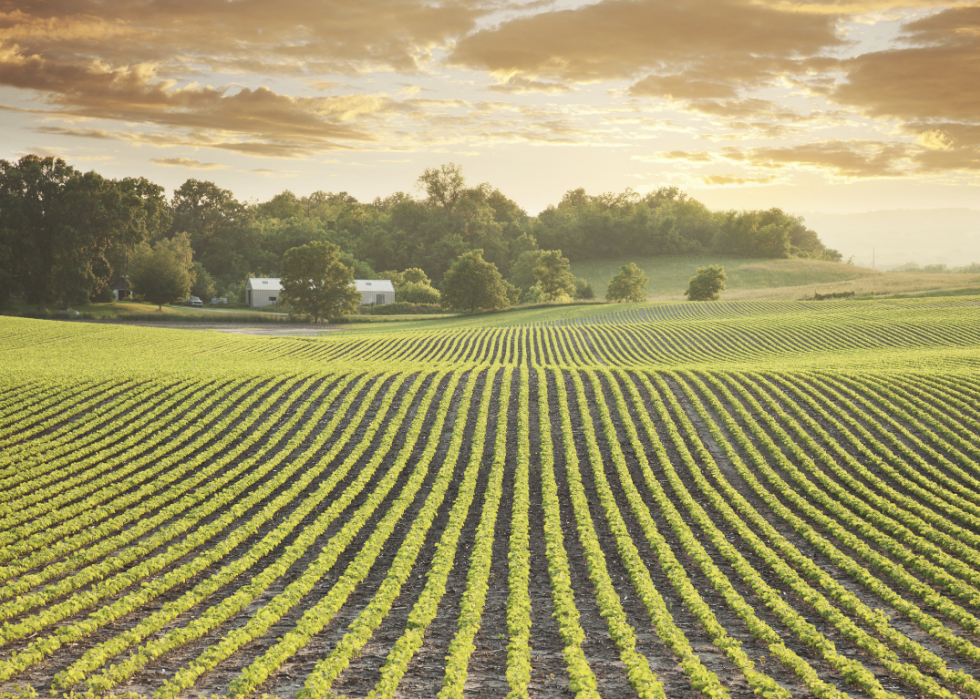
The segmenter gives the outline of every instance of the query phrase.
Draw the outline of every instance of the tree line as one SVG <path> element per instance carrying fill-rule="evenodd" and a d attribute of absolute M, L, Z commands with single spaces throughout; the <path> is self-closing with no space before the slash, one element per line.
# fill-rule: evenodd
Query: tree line
<path fill-rule="evenodd" d="M 418 178 L 416 193 L 399 192 L 366 204 L 343 192 L 298 196 L 287 190 L 263 202 L 244 202 L 212 182 L 189 179 L 167 199 L 163 188 L 143 178 L 107 179 L 94 172 L 82 173 L 60 159 L 27 155 L 15 163 L 0 160 L 0 299 L 17 293 L 40 306 L 110 299 L 112 282 L 129 274 L 135 256 L 163 242 L 181 250 L 185 238 L 193 259 L 192 293 L 204 299 L 216 295 L 241 300 L 248 276 L 279 277 L 286 251 L 318 241 L 339 247 L 341 259 L 360 278 L 381 278 L 408 269 L 422 270 L 436 290 L 458 257 L 477 249 L 527 301 L 546 296 L 533 272 L 549 252 L 572 261 L 626 255 L 646 256 L 712 252 L 755 257 L 806 257 L 840 261 L 840 253 L 826 248 L 802 220 L 779 209 L 713 212 L 672 186 L 644 195 L 632 191 L 592 196 L 579 189 L 568 192 L 559 203 L 533 217 L 498 189 L 486 183 L 470 187 L 460 167 L 452 163 L 425 170 Z M 588 296 L 584 280 L 574 280 L 569 297 Z"/>

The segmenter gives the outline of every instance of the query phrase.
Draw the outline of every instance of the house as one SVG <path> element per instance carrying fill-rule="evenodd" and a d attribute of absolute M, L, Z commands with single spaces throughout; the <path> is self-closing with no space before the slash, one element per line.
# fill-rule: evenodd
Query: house
<path fill-rule="evenodd" d="M 283 290 L 281 283 L 279 278 L 251 278 L 247 281 L 246 288 L 246 305 L 252 308 L 258 308 L 276 304 Z"/>
<path fill-rule="evenodd" d="M 362 299 L 361 303 L 365 306 L 382 305 L 395 302 L 395 290 L 390 280 L 354 280 L 354 286 L 361 295 Z"/>
<path fill-rule="evenodd" d="M 246 302 L 249 307 L 256 308 L 276 304 L 283 290 L 281 283 L 279 278 L 250 278 L 246 285 Z M 390 280 L 354 280 L 354 286 L 361 295 L 361 304 L 366 306 L 387 304 L 395 302 L 395 290 Z"/>
<path fill-rule="evenodd" d="M 111 290 L 116 301 L 132 298 L 132 293 L 126 276 L 120 276 L 114 285 L 113 283 Z"/>

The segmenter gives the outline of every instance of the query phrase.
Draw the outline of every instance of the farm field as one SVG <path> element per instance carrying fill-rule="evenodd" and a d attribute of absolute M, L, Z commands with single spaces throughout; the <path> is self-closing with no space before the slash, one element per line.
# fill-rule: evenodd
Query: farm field
<path fill-rule="evenodd" d="M 591 282 L 597 298 L 605 298 L 608 281 L 618 272 L 621 265 L 636 263 L 650 279 L 648 299 L 662 301 L 682 301 L 690 278 L 698 267 L 717 264 L 724 266 L 728 279 L 723 298 L 735 300 L 797 300 L 818 293 L 852 291 L 859 296 L 888 296 L 894 294 L 914 294 L 947 293 L 952 290 L 966 290 L 971 296 L 980 293 L 980 274 L 960 274 L 886 273 L 869 268 L 841 263 L 804 259 L 745 258 L 713 254 L 676 256 L 630 257 L 572 262 L 571 272 Z"/>
<path fill-rule="evenodd" d="M 553 307 L 467 318 L 360 327 L 314 336 L 278 337 L 0 317 L 0 695 L 195 697 L 700 697 L 980 697 L 980 296 L 934 298 L 828 302 L 738 301 Z"/>

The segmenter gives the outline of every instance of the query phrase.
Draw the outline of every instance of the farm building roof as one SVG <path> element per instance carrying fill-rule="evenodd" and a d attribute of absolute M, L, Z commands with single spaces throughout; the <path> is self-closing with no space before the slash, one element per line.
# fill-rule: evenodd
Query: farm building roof
<path fill-rule="evenodd" d="M 355 279 L 354 282 L 355 287 L 358 292 L 395 292 L 392 282 L 389 280 L 359 280 Z"/>
<path fill-rule="evenodd" d="M 250 278 L 247 283 L 247 288 L 253 290 L 271 290 L 282 291 L 283 289 L 279 278 Z"/>

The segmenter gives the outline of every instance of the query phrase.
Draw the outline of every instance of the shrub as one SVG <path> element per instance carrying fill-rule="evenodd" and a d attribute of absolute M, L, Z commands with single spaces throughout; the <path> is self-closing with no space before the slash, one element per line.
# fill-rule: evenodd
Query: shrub
<path fill-rule="evenodd" d="M 440 292 L 436 289 L 427 284 L 415 282 L 405 283 L 401 288 L 396 291 L 396 297 L 398 301 L 402 301 L 413 304 L 439 304 L 441 296 Z"/>

